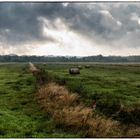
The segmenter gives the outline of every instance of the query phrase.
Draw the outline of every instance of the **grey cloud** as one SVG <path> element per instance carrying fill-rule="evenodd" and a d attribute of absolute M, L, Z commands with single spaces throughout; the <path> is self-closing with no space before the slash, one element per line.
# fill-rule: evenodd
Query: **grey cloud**
<path fill-rule="evenodd" d="M 47 39 L 43 37 L 40 28 L 41 30 L 41 25 L 39 21 L 38 23 L 37 17 L 42 16 L 49 16 L 53 15 L 53 11 L 56 11 L 58 7 L 58 6 L 55 5 L 56 7 L 57 8 L 53 10 L 52 6 L 52 4 L 41 4 L 23 3 L 0 3 L 0 33 L 3 37 L 3 40 L 13 44 L 14 43 L 22 43 L 28 41 L 36 40 L 40 40 Z M 4 30 L 9 30 L 8 34 L 4 32 Z M 54 8 L 54 4 L 53 6 Z"/>
<path fill-rule="evenodd" d="M 131 14 L 136 13 L 140 16 L 140 3 L 135 4 L 119 3 L 93 3 L 95 4 L 89 3 L 70 3 L 65 6 L 61 3 L 0 3 L 0 42 L 6 42 L 10 44 L 22 43 L 36 40 L 41 41 L 47 40 L 54 41 L 49 38 L 44 37 L 41 32 L 42 24 L 38 21 L 38 17 L 45 17 L 53 22 L 56 18 L 61 18 L 65 24 L 69 27 L 69 29 L 79 33 L 91 39 L 96 36 L 96 41 L 103 44 L 108 44 L 116 46 L 114 42 L 117 41 L 121 44 L 130 47 L 135 47 L 133 46 L 139 47 L 139 33 L 140 25 L 135 21 L 131 21 Z M 103 10 L 108 12 L 113 18 L 109 17 L 109 15 L 101 13 Z M 117 24 L 117 21 L 121 23 L 121 26 Z M 132 36 L 133 40 L 130 40 Z M 129 37 L 128 32 L 130 32 Z"/>
<path fill-rule="evenodd" d="M 139 44 L 139 37 L 140 37 L 138 33 L 135 33 L 135 30 L 139 30 L 140 29 L 140 25 L 135 21 L 130 20 L 130 17 L 133 12 L 136 12 L 139 16 L 140 14 L 140 3 L 136 4 L 129 4 L 125 3 L 123 4 L 111 3 L 107 4 L 107 2 L 104 7 L 103 4 L 96 4 L 96 8 L 94 10 L 94 7 L 87 11 L 85 10 L 88 16 L 87 18 L 82 12 L 84 8 L 85 9 L 86 9 L 86 5 L 85 8 L 82 7 L 82 8 L 79 13 L 81 13 L 79 16 L 78 14 L 79 19 L 82 19 L 81 22 L 78 19 L 79 23 L 76 25 L 74 21 L 74 23 L 75 29 L 79 28 L 79 31 L 83 31 L 84 34 L 88 34 L 90 38 L 92 35 L 96 35 L 97 40 L 100 42 L 112 45 L 112 47 L 117 45 L 116 44 L 117 40 L 118 42 L 121 41 L 121 45 L 123 46 L 117 46 L 120 47 L 126 46 L 129 47 L 140 47 L 138 44 Z M 105 10 L 109 12 L 114 19 L 114 21 L 110 18 L 106 17 L 108 16 L 106 15 L 101 14 L 98 12 L 102 10 Z M 122 26 L 118 27 L 117 28 L 117 24 L 115 22 L 115 20 L 120 22 Z M 129 36 L 129 40 L 127 34 L 129 32 L 131 32 L 132 40 Z M 115 41 L 115 45 L 114 44 Z"/>

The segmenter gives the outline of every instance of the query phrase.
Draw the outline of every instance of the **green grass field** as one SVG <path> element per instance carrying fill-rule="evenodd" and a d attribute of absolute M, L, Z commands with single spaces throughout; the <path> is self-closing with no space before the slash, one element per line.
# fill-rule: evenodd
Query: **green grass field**
<path fill-rule="evenodd" d="M 126 111 L 132 108 L 139 108 L 140 102 L 140 65 L 107 65 L 101 64 L 93 65 L 87 69 L 83 68 L 80 72 L 82 72 L 78 75 L 69 75 L 68 71 L 70 67 L 77 66 L 70 64 L 65 65 L 55 64 L 36 64 L 40 67 L 48 71 L 49 75 L 52 79 L 60 84 L 67 86 L 70 91 L 76 92 L 80 95 L 85 104 L 90 105 L 95 99 L 97 103 L 97 113 L 111 117 L 122 121 L 125 123 L 130 123 L 140 125 L 139 113 L 137 109 L 134 115 Z M 18 137 L 22 138 L 27 137 L 39 138 L 48 137 L 82 137 L 82 134 L 75 134 L 71 132 L 66 132 L 63 130 L 55 127 L 50 117 L 44 112 L 41 109 L 37 103 L 35 96 L 36 89 L 35 84 L 35 78 L 30 74 L 26 68 L 28 64 L 2 64 L 0 67 L 0 131 L 0 137 L 3 138 L 11 137 L 13 138 Z M 121 105 L 125 109 L 118 115 L 117 113 Z M 123 116 L 120 115 L 123 114 Z"/>
<path fill-rule="evenodd" d="M 115 98 L 120 99 L 124 104 L 128 106 L 132 106 L 135 103 L 140 102 L 140 65 L 135 66 L 131 65 L 94 65 L 89 68 L 88 69 L 84 68 L 80 71 L 82 73 L 79 75 L 71 75 L 68 73 L 68 69 L 74 65 L 48 65 L 44 66 L 47 71 L 48 71 L 54 75 L 56 76 L 56 78 L 60 79 L 65 82 L 67 83 L 65 84 L 71 88 L 71 89 L 76 91 L 80 93 L 87 98 L 90 98 L 95 99 L 99 95 L 98 99 L 101 96 L 105 98 L 110 98 L 111 100 Z"/>
<path fill-rule="evenodd" d="M 32 138 L 55 137 L 81 137 L 77 134 L 67 133 L 60 129 L 56 129 L 52 122 L 51 118 L 45 113 L 42 111 L 36 101 L 35 96 L 35 80 L 33 76 L 28 72 L 26 70 L 27 65 L 21 64 L 12 64 L 8 65 L 0 65 L 0 138 Z"/>
<path fill-rule="evenodd" d="M 50 75 L 54 75 L 55 79 L 58 83 L 66 85 L 71 91 L 79 93 L 83 99 L 86 104 L 89 105 L 95 100 L 97 103 L 97 110 L 99 110 L 99 112 L 112 117 L 116 118 L 120 120 L 120 119 L 126 123 L 131 123 L 140 124 L 140 120 L 138 116 L 138 111 L 136 114 L 135 118 L 137 119 L 133 120 L 133 113 L 127 113 L 126 112 L 127 109 L 132 109 L 140 106 L 140 65 L 132 65 L 134 64 L 128 65 L 116 65 L 108 64 L 110 65 L 100 64 L 95 64 L 88 68 L 84 68 L 84 64 L 82 70 L 81 70 L 79 75 L 70 75 L 68 71 L 70 67 L 74 67 L 78 65 L 41 65 L 42 68 L 48 71 Z M 117 113 L 122 106 L 125 111 L 125 112 L 123 111 L 118 117 Z M 125 113 L 124 116 L 121 116 L 122 113 Z"/>

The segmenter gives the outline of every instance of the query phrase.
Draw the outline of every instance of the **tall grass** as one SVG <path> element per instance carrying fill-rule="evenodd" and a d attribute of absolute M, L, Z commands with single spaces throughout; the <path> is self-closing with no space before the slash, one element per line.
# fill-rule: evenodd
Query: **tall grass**
<path fill-rule="evenodd" d="M 87 107 L 80 101 L 79 96 L 75 93 L 71 93 L 63 86 L 58 85 L 55 83 L 49 83 L 46 85 L 41 87 L 38 91 L 37 95 L 38 101 L 41 105 L 41 106 L 45 111 L 51 115 L 54 121 L 55 125 L 64 128 L 65 130 L 69 130 L 79 132 L 77 131 L 82 131 L 85 137 L 116 137 L 120 135 L 118 127 L 119 123 L 110 119 L 108 119 L 101 117 L 96 117 L 96 115 L 94 115 L 94 111 L 91 107 Z"/>
<path fill-rule="evenodd" d="M 70 87 L 71 92 L 66 89 L 66 87 L 62 86 L 50 81 L 55 81 L 63 85 L 67 84 L 66 83 L 66 79 L 62 80 L 63 79 L 56 79 L 52 76 L 50 79 L 48 74 L 49 81 L 48 79 L 47 82 L 48 84 L 40 87 L 37 94 L 38 101 L 41 105 L 42 108 L 49 114 L 50 114 L 56 127 L 57 127 L 76 132 L 82 132 L 83 136 L 86 137 L 139 137 L 140 135 L 140 127 L 132 126 L 130 128 L 128 124 L 121 124 L 117 121 L 115 121 L 110 118 L 106 118 L 102 116 L 97 116 L 97 114 L 95 114 L 93 109 L 84 105 L 77 94 L 76 93 L 72 93 L 72 91 L 84 94 L 85 91 L 82 85 L 78 83 L 73 82 L 74 84 L 67 87 Z M 102 103 L 103 102 L 98 102 L 97 106 L 104 109 L 103 110 L 109 114 L 114 114 L 116 118 L 117 116 L 115 115 L 122 115 L 122 119 L 124 115 L 124 123 L 129 121 L 131 116 L 136 113 L 135 118 L 137 118 L 137 122 L 139 122 L 138 111 L 139 113 L 139 106 L 137 109 L 133 109 L 126 112 L 125 108 L 121 104 L 120 100 L 113 98 L 114 99 L 110 102 L 106 101 Z M 72 90 L 71 89 L 72 86 Z"/>

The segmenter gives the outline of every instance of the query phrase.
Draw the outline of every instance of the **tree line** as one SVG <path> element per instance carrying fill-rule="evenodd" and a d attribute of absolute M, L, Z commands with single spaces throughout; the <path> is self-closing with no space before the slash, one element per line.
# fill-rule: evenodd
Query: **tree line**
<path fill-rule="evenodd" d="M 94 56 L 80 57 L 73 56 L 69 57 L 65 56 L 26 56 L 10 55 L 0 55 L 0 62 L 30 62 L 28 61 L 35 62 L 140 62 L 140 55 L 136 56 L 108 56 L 98 55 Z"/>

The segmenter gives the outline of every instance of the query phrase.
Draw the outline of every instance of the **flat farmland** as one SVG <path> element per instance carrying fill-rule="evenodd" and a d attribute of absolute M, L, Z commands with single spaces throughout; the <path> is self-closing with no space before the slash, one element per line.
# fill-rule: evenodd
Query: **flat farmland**
<path fill-rule="evenodd" d="M 90 99 L 92 98 L 95 99 L 98 95 L 99 97 L 98 98 L 102 97 L 107 98 L 111 100 L 114 98 L 116 99 L 120 99 L 120 100 L 124 105 L 131 106 L 135 103 L 140 102 L 140 65 L 136 65 L 132 64 L 132 65 L 125 64 L 121 65 L 111 64 L 100 64 L 90 65 L 90 68 L 85 68 L 84 66 L 86 65 L 80 65 L 84 68 L 80 70 L 80 74 L 78 75 L 70 75 L 68 70 L 72 67 L 77 67 L 78 65 L 71 64 L 71 65 L 67 64 L 63 65 L 63 64 L 59 65 L 60 64 L 43 64 L 38 66 L 42 67 L 51 74 L 54 75 L 56 79 L 60 80 L 60 82 L 65 82 L 66 85 L 73 90 L 77 91 L 79 93 L 83 96 Z M 81 89 L 79 87 L 80 85 Z"/>
<path fill-rule="evenodd" d="M 39 64 L 37 65 L 48 71 L 49 75 L 53 75 L 55 80 L 59 83 L 68 87 L 68 89 L 74 92 L 77 92 L 85 102 L 88 106 L 89 105 L 94 101 L 98 102 L 97 103 L 97 109 L 108 116 L 111 116 L 118 117 L 116 113 L 121 109 L 135 108 L 135 107 L 140 105 L 140 65 L 138 64 L 90 64 L 90 68 L 85 68 L 85 64 L 81 64 L 82 68 L 80 71 L 80 74 L 74 75 L 70 75 L 69 72 L 69 68 L 74 67 L 76 67 L 80 64 Z"/>
<path fill-rule="evenodd" d="M 61 129 L 56 129 L 52 123 L 52 122 L 51 118 L 47 115 L 48 114 L 43 112 L 37 103 L 35 96 L 36 90 L 35 83 L 35 79 L 32 74 L 28 71 L 28 64 L 13 64 L 7 63 L 9 64 L 1 64 L 0 67 L 0 138 L 36 138 L 67 137 L 81 137 L 77 134 L 67 133 L 65 132 Z"/>
<path fill-rule="evenodd" d="M 45 72 L 47 78 L 49 78 L 49 82 L 55 82 L 59 85 L 64 85 L 70 92 L 76 93 L 80 96 L 80 100 L 89 108 L 93 102 L 96 102 L 96 108 L 93 113 L 99 116 L 104 116 L 120 122 L 123 129 L 125 128 L 139 128 L 129 134 L 124 136 L 140 136 L 139 133 L 140 120 L 139 118 L 140 112 L 139 108 L 140 104 L 140 64 L 88 64 L 90 68 L 85 68 L 86 63 L 79 63 L 81 64 L 74 63 L 69 64 L 39 63 L 35 63 L 35 67 L 36 66 Z M 0 124 L 0 138 L 33 138 L 66 137 L 87 137 L 81 132 L 75 132 L 71 130 L 67 129 L 63 129 L 63 127 L 56 127 L 51 117 L 45 112 L 42 109 L 39 105 L 36 100 L 36 80 L 34 76 L 29 72 L 27 63 L 16 63 L 12 64 L 1 64 L 0 67 Z M 79 66 L 79 64 L 82 68 L 80 74 L 74 75 L 69 75 L 69 68 Z"/>

